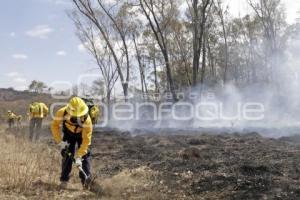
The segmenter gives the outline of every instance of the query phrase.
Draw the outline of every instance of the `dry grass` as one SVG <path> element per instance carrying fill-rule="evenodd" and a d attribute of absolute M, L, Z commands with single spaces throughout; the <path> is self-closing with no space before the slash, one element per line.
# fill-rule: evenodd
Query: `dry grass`
<path fill-rule="evenodd" d="M 0 199 L 37 199 L 52 199 L 99 199 L 100 197 L 95 193 L 89 191 L 83 190 L 78 177 L 78 170 L 72 170 L 70 184 L 66 190 L 62 190 L 58 187 L 59 183 L 60 166 L 61 158 L 58 150 L 44 143 L 35 144 L 30 142 L 19 134 L 15 135 L 5 132 L 0 126 L 0 145 L 1 149 L 0 154 Z M 126 169 L 116 175 L 109 178 L 101 179 L 100 177 L 96 180 L 100 185 L 101 189 L 101 199 L 107 199 L 111 200 L 120 199 L 162 199 L 158 192 L 154 190 L 158 172 L 153 171 L 147 167 L 141 167 L 132 170 Z M 100 164 L 95 161 L 93 164 L 95 172 Z"/>
<path fill-rule="evenodd" d="M 45 145 L 41 144 L 35 144 L 31 143 L 24 138 L 15 136 L 2 131 L 0 134 L 0 144 L 1 148 L 0 167 L 0 186 L 1 190 L 5 190 L 10 192 L 14 192 L 26 194 L 31 193 L 39 188 L 46 185 L 41 183 L 47 183 L 48 190 L 52 186 L 57 185 L 57 181 L 58 169 L 56 163 L 59 163 L 59 158 L 56 152 Z"/>
<path fill-rule="evenodd" d="M 141 167 L 136 169 L 130 170 L 127 169 L 122 171 L 118 174 L 110 178 L 101 181 L 101 185 L 103 189 L 103 199 L 142 199 L 157 199 L 153 188 L 157 174 L 158 173 L 146 167 Z"/>

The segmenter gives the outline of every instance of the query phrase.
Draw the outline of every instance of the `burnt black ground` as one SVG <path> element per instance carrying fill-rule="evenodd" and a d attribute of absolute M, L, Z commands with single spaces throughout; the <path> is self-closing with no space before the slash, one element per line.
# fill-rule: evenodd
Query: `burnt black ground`
<path fill-rule="evenodd" d="M 150 134 L 152 135 L 143 134 L 133 137 L 127 133 L 103 131 L 99 130 L 94 134 L 93 147 L 94 158 L 95 162 L 100 162 L 107 167 L 97 169 L 97 173 L 101 176 L 112 176 L 125 169 L 133 169 L 142 166 L 147 166 L 158 173 L 156 188 L 151 188 L 167 195 L 166 199 L 280 199 L 300 199 L 300 145 L 299 140 L 293 139 L 298 137 L 288 137 L 276 139 L 261 137 L 258 133 L 240 134 L 222 134 L 218 135 L 200 134 L 188 135 L 184 133 L 178 133 L 171 135 Z"/>

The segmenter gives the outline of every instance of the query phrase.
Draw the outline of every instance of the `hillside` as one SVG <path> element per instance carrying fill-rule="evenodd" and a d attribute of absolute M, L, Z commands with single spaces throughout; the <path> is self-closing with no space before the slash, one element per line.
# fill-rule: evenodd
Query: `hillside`
<path fill-rule="evenodd" d="M 27 112 L 28 106 L 31 102 L 38 101 L 44 102 L 48 105 L 54 101 L 49 94 L 40 94 L 27 91 L 18 91 L 11 89 L 6 89 L 0 88 L 0 122 L 5 122 L 6 118 L 7 110 L 11 110 L 17 114 L 21 114 L 25 117 Z"/>

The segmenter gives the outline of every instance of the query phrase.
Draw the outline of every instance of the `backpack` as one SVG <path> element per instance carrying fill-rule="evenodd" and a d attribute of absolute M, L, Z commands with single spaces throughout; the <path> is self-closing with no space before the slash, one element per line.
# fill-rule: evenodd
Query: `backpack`
<path fill-rule="evenodd" d="M 84 102 L 85 102 L 88 107 L 89 112 L 88 112 L 90 117 L 93 117 L 91 115 L 91 111 L 92 109 L 95 105 L 92 99 L 88 99 L 82 98 Z"/>

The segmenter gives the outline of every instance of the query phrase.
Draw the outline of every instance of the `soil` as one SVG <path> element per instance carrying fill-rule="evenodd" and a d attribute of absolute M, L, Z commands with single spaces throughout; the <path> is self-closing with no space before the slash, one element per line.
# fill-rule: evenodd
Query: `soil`
<path fill-rule="evenodd" d="M 169 199 L 300 199 L 300 145 L 299 140 L 293 140 L 293 137 L 288 137 L 276 139 L 262 137 L 257 133 L 250 133 L 241 135 L 237 134 L 223 134 L 219 135 L 197 134 L 189 135 L 177 133 L 172 135 L 153 134 L 149 135 L 145 134 L 139 135 L 133 137 L 127 133 L 104 131 L 98 131 L 94 134 L 93 143 L 93 154 L 96 172 L 100 179 L 114 176 L 126 169 L 136 169 L 144 165 L 156 173 L 152 184 L 146 190 L 155 191 L 160 194 L 160 198 Z M 141 198 L 142 190 L 141 193 L 130 194 L 131 197 Z"/>

